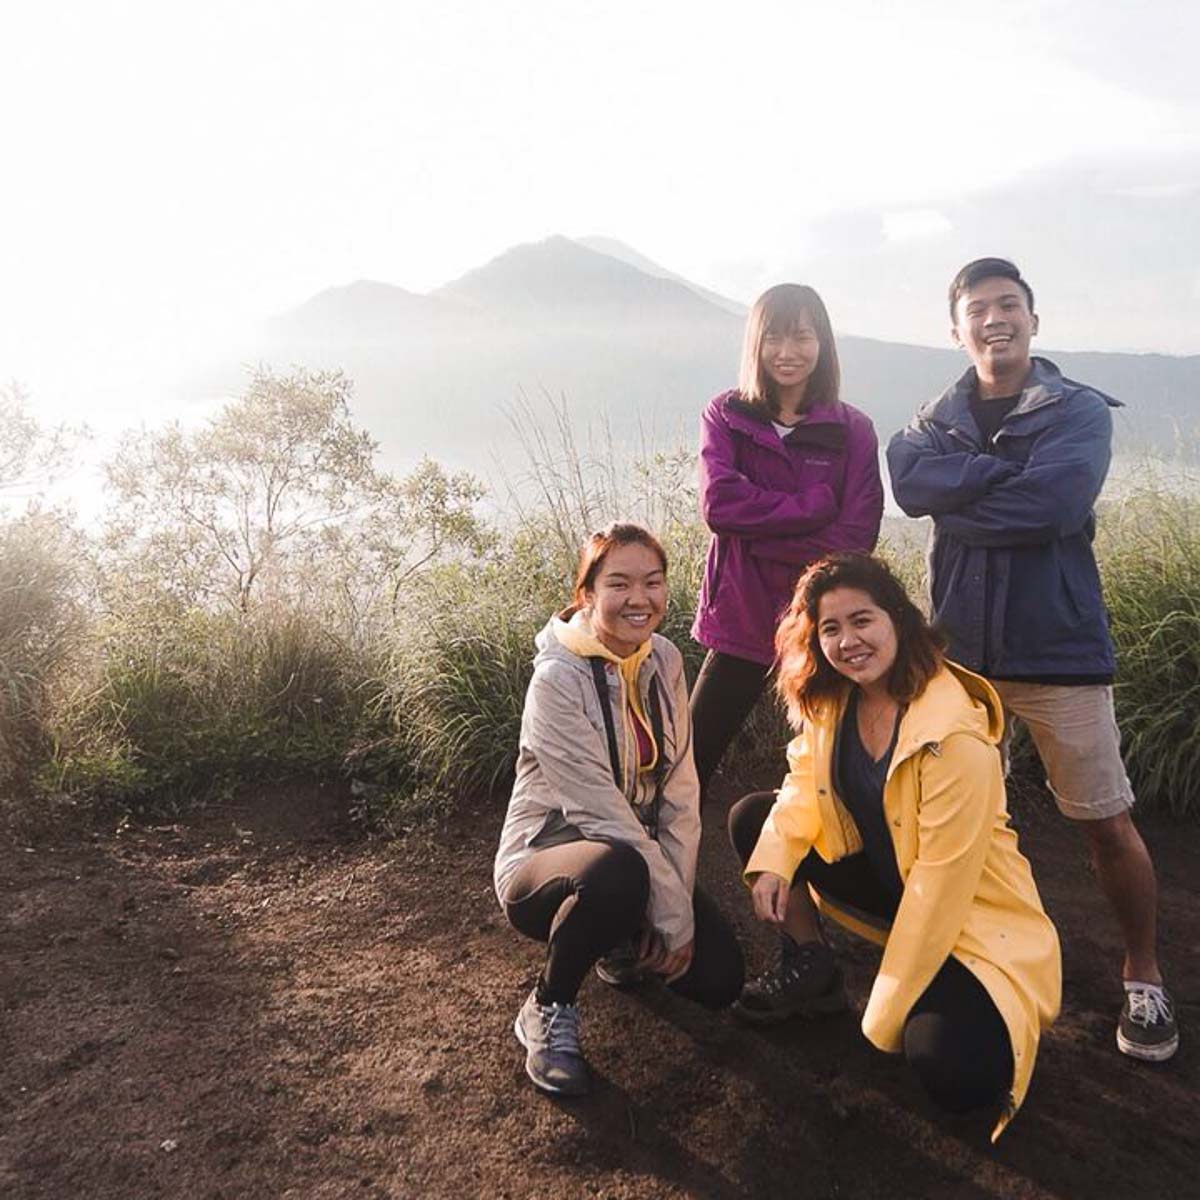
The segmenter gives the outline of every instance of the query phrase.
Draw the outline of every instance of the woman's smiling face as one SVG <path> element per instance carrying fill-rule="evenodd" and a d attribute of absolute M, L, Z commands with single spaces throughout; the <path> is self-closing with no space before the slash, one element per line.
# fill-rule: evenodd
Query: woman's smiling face
<path fill-rule="evenodd" d="M 662 621 L 667 601 L 666 575 L 663 563 L 655 551 L 638 542 L 613 547 L 605 556 L 596 575 L 593 587 L 584 593 L 594 634 L 607 648 L 620 657 L 627 657 L 646 641 Z"/>
<path fill-rule="evenodd" d="M 821 596 L 817 610 L 817 633 L 821 651 L 834 670 L 867 691 L 886 689 L 887 679 L 897 656 L 898 644 L 895 624 L 888 613 L 877 605 L 868 592 L 856 588 L 838 587 Z"/>
<path fill-rule="evenodd" d="M 800 317 L 791 328 L 766 331 L 763 336 L 760 351 L 761 369 L 777 388 L 784 391 L 795 390 L 802 393 L 819 360 L 820 354 L 820 343 L 813 320 L 806 310 L 801 310 Z"/>

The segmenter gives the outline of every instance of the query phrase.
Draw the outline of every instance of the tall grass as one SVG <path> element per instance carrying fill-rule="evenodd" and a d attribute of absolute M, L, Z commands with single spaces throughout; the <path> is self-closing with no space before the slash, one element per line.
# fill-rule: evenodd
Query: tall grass
<path fill-rule="evenodd" d="M 80 658 L 86 621 L 82 595 L 87 563 L 82 543 L 61 515 L 34 511 L 0 526 L 0 795 L 23 791 L 50 748 L 56 689 Z"/>
<path fill-rule="evenodd" d="M 564 424 L 558 460 L 549 459 L 550 443 L 543 438 L 530 453 L 538 497 L 536 504 L 514 503 L 502 524 L 506 534 L 488 559 L 433 572 L 409 595 L 391 638 L 391 653 L 379 694 L 395 718 L 397 739 L 406 748 L 428 793 L 444 797 L 493 791 L 508 783 L 515 761 L 524 697 L 532 672 L 536 636 L 553 614 L 569 604 L 579 548 L 589 531 L 615 518 L 640 520 L 660 533 L 669 561 L 669 602 L 660 631 L 681 647 L 693 675 L 704 652 L 688 637 L 707 535 L 696 522 L 667 515 L 679 497 L 671 455 L 636 463 L 623 476 L 609 460 L 579 458 Z"/>
<path fill-rule="evenodd" d="M 331 777 L 340 773 L 347 755 L 384 737 L 387 729 L 373 706 L 368 682 L 379 671 L 319 621 L 301 609 L 264 606 L 248 613 L 183 609 L 163 599 L 109 619 L 98 633 L 98 672 L 61 712 L 57 751 L 41 775 L 44 785 L 56 792 L 93 794 L 128 804 L 175 804 L 230 794 L 244 783 L 308 776 Z"/>
<path fill-rule="evenodd" d="M 397 738 L 411 757 L 428 796 L 476 795 L 501 789 L 511 782 L 525 692 L 531 676 L 536 636 L 553 614 L 568 604 L 578 550 L 589 528 L 618 516 L 642 521 L 660 535 L 669 560 L 669 602 L 659 632 L 682 650 L 689 681 L 693 681 L 706 651 L 690 637 L 708 537 L 694 507 L 694 485 L 680 476 L 694 467 L 691 455 L 656 453 L 631 465 L 620 487 L 613 482 L 622 477 L 610 462 L 579 459 L 570 443 L 559 447 L 565 463 L 546 471 L 548 442 L 543 438 L 534 462 L 540 504 L 518 510 L 496 555 L 488 561 L 435 573 L 412 595 L 392 635 L 389 665 L 379 693 L 396 720 Z M 727 776 L 749 775 L 784 768 L 784 751 L 790 735 L 781 707 L 769 691 L 756 707 L 722 765 Z M 889 552 L 911 576 L 920 571 L 919 554 L 893 547 Z M 690 511 L 680 511 L 680 494 L 693 501 Z"/>
<path fill-rule="evenodd" d="M 1195 490 L 1137 490 L 1104 512 L 1098 542 L 1107 603 L 1118 663 L 1115 700 L 1126 762 L 1135 790 L 1143 802 L 1177 815 L 1200 813 L 1200 500 Z"/>
<path fill-rule="evenodd" d="M 396 797 L 406 813 L 504 789 L 511 775 L 538 630 L 569 601 L 578 548 L 589 532 L 615 518 L 640 520 L 660 534 L 669 556 L 670 603 L 660 631 L 682 650 L 692 679 L 705 653 L 689 636 L 708 536 L 697 515 L 692 453 L 649 449 L 635 461 L 620 460 L 610 442 L 582 451 L 564 411 L 546 422 L 529 413 L 528 464 L 476 556 L 434 560 L 406 581 L 402 594 L 348 617 L 327 597 L 348 585 L 344 555 L 305 560 L 306 588 L 267 594 L 245 610 L 203 606 L 145 574 L 125 588 L 116 574 L 87 592 L 85 547 L 59 519 L 36 515 L 0 527 L 0 788 L 108 799 L 132 806 L 176 806 L 230 793 L 247 784 L 315 776 L 360 781 L 386 805 Z M 1182 815 L 1200 812 L 1200 502 L 1192 491 L 1149 488 L 1124 494 L 1103 510 L 1098 545 L 1119 665 L 1116 697 L 1130 771 L 1144 806 Z M 788 732 L 772 696 L 760 704 L 723 766 L 728 775 L 746 777 L 782 767 Z M 881 549 L 917 593 L 924 569 L 911 526 L 890 528 Z M 367 597 L 382 592 L 356 576 L 353 581 Z"/>
<path fill-rule="evenodd" d="M 524 693 L 530 679 L 535 636 L 552 611 L 564 603 L 563 579 L 544 579 L 539 571 L 521 581 L 499 561 L 439 573 L 413 596 L 391 638 L 387 669 L 380 682 L 381 701 L 391 715 L 400 752 L 410 755 L 425 793 L 448 797 L 489 791 L 504 781 L 515 757 Z M 507 559 L 513 567 L 522 561 L 518 554 Z"/>

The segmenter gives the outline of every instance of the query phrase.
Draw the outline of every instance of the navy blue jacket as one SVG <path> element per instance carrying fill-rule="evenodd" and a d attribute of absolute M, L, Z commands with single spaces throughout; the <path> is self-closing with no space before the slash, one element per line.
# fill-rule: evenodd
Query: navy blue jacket
<path fill-rule="evenodd" d="M 1000 678 L 1111 678 L 1115 662 L 1092 544 L 1095 527 L 1094 507 L 1111 460 L 1112 408 L 1120 403 L 1089 387 L 1066 379 L 1048 359 L 1036 358 L 1018 403 L 1005 418 L 988 453 L 969 407 L 977 383 L 973 367 L 942 395 L 921 408 L 911 424 L 892 438 L 887 455 L 895 500 L 909 516 L 933 516 L 929 561 L 933 614 L 950 639 L 949 655 L 975 671 Z"/>

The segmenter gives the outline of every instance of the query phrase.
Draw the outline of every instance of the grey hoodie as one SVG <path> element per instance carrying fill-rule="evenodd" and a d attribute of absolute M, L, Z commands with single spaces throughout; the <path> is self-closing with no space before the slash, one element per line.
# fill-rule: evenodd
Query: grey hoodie
<path fill-rule="evenodd" d="M 515 781 L 494 865 L 495 888 L 502 905 L 516 870 L 537 849 L 583 839 L 630 844 L 641 853 L 649 868 L 650 888 L 647 921 L 673 953 L 693 939 L 692 895 L 700 833 L 699 786 L 693 760 L 686 682 L 681 654 L 670 641 L 653 633 L 650 652 L 641 664 L 637 678 L 643 711 L 649 711 L 649 682 L 657 674 L 662 707 L 667 767 L 656 840 L 650 837 L 634 809 L 650 804 L 654 788 L 652 773 L 635 770 L 637 752 L 634 737 L 625 734 L 626 685 L 616 658 L 595 639 L 581 615 L 568 624 L 555 616 L 537 636 L 534 673 L 525 697 Z M 614 784 L 601 708 L 588 657 L 589 653 L 604 657 L 613 716 L 617 727 L 624 792 Z"/>

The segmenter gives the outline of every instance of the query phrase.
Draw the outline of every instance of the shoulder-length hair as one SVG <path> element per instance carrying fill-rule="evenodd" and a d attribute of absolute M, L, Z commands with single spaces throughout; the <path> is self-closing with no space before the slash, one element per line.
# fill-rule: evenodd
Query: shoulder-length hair
<path fill-rule="evenodd" d="M 790 724 L 797 730 L 804 720 L 814 718 L 818 709 L 841 694 L 848 682 L 826 659 L 818 637 L 818 610 L 822 597 L 838 588 L 858 588 L 892 619 L 896 632 L 897 656 L 885 683 L 890 695 L 904 705 L 916 699 L 942 665 L 946 641 L 908 596 L 902 584 L 882 560 L 862 553 L 837 553 L 810 565 L 799 579 L 792 600 L 776 631 L 777 676 L 776 688 L 787 709 Z"/>
<path fill-rule="evenodd" d="M 586 593 L 594 591 L 596 579 L 609 552 L 614 548 L 634 544 L 640 544 L 656 554 L 665 574 L 667 570 L 667 556 L 659 540 L 646 527 L 630 522 L 613 522 L 602 529 L 591 534 L 582 546 L 573 591 L 573 607 L 583 607 L 586 603 Z"/>
<path fill-rule="evenodd" d="M 767 290 L 754 303 L 746 322 L 739 375 L 739 391 L 744 399 L 773 413 L 779 410 L 774 386 L 761 367 L 761 348 L 766 333 L 782 335 L 794 331 L 807 317 L 816 333 L 820 349 L 817 364 L 808 380 L 805 395 L 806 407 L 830 406 L 838 402 L 840 389 L 840 367 L 830 320 L 824 304 L 817 292 L 807 285 L 781 284 Z"/>

